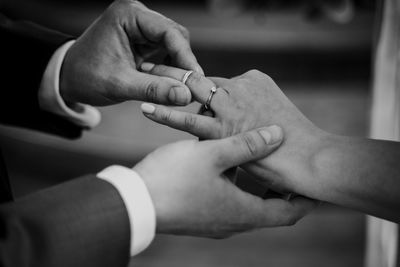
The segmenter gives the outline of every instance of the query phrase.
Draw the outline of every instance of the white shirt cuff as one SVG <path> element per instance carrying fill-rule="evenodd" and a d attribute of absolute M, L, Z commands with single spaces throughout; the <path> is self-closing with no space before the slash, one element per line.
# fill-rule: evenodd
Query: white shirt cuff
<path fill-rule="evenodd" d="M 108 181 L 118 190 L 126 206 L 128 217 L 130 222 L 131 238 L 130 250 L 131 256 L 135 256 L 148 247 L 154 238 L 156 227 L 156 215 L 152 200 L 145 184 L 139 175 L 131 169 L 124 167 L 115 165 L 107 168 L 97 174 L 98 178 Z"/>
<path fill-rule="evenodd" d="M 74 103 L 74 109 L 68 107 L 62 98 L 59 91 L 60 73 L 64 58 L 69 48 L 76 42 L 72 40 L 66 43 L 57 49 L 51 58 L 44 73 L 39 90 L 39 104 L 42 109 L 61 116 L 74 123 L 83 127 L 92 128 L 99 124 L 101 119 L 101 114 L 97 109 L 89 105 L 78 103 Z"/>

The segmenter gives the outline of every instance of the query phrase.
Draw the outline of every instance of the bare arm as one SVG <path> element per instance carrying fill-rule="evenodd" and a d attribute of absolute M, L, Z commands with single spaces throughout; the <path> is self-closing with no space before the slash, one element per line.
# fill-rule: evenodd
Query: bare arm
<path fill-rule="evenodd" d="M 326 145 L 315 155 L 313 164 L 314 168 L 314 174 L 317 179 L 321 180 L 321 184 L 326 185 L 314 196 L 320 199 L 353 208 L 379 217 L 398 222 L 400 221 L 400 151 L 400 143 L 393 142 L 336 136 L 332 136 L 325 141 Z"/>
<path fill-rule="evenodd" d="M 397 143 L 339 136 L 324 132 L 305 117 L 283 93 L 270 77 L 258 71 L 253 70 L 232 79 L 214 78 L 207 79 L 198 74 L 191 75 L 186 83 L 197 101 L 204 104 L 209 94 L 211 87 L 216 85 L 218 89 L 211 102 L 214 118 L 174 110 L 157 104 L 152 112 L 143 111 L 148 118 L 171 127 L 189 132 L 203 138 L 220 138 L 250 129 L 273 124 L 281 126 L 285 133 L 285 140 L 281 147 L 267 158 L 242 166 L 253 175 L 265 186 L 276 190 L 293 192 L 313 198 L 357 209 L 370 214 L 394 221 L 400 221 L 398 211 L 400 207 L 400 171 L 400 144 Z M 166 76 L 180 80 L 186 71 L 158 65 L 149 70 L 153 74 Z"/>

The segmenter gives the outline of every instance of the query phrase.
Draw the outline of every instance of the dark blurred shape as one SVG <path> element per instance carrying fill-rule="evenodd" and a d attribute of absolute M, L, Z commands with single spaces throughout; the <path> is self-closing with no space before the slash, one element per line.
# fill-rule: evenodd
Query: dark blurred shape
<path fill-rule="evenodd" d="M 331 0 L 321 1 L 315 0 L 314 3 L 310 4 L 308 7 L 307 13 L 309 18 L 320 18 L 325 17 L 337 23 L 343 24 L 348 23 L 353 19 L 355 11 L 355 6 L 353 0 Z"/>
<path fill-rule="evenodd" d="M 0 204 L 8 202 L 13 200 L 13 198 L 10 184 L 7 170 L 5 165 L 4 160 L 1 149 L 0 152 Z"/>
<path fill-rule="evenodd" d="M 354 1 L 352 5 L 355 11 L 353 20 L 345 25 L 337 24 L 326 19 L 312 20 L 306 19 L 306 7 L 329 6 L 340 8 L 342 1 L 271 1 L 259 0 L 255 1 L 235 0 L 174 1 L 146 0 L 145 4 L 186 26 L 191 33 L 192 46 L 200 62 L 208 75 L 233 76 L 252 68 L 258 68 L 279 81 L 286 80 L 320 81 L 333 80 L 369 80 L 374 8 L 375 1 L 369 0 Z M 6 2 L 7 10 L 17 17 L 21 17 L 78 36 L 112 1 L 83 1 L 15 0 Z M 208 11 L 207 7 L 212 7 L 213 12 Z"/>
<path fill-rule="evenodd" d="M 212 13 L 216 15 L 229 16 L 227 17 L 237 15 L 243 12 L 243 10 L 246 6 L 247 1 L 245 0 L 208 0 L 207 6 Z"/>

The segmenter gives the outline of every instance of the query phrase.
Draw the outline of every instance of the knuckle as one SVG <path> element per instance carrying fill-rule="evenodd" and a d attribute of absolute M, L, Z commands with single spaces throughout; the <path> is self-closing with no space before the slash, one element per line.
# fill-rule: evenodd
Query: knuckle
<path fill-rule="evenodd" d="M 252 69 L 250 70 L 245 73 L 245 75 L 250 76 L 260 76 L 258 75 L 262 74 L 262 72 L 256 69 Z"/>
<path fill-rule="evenodd" d="M 150 71 L 150 73 L 158 75 L 160 74 L 164 74 L 168 72 L 168 68 L 166 66 L 162 65 L 155 65 Z"/>
<path fill-rule="evenodd" d="M 182 34 L 186 39 L 190 39 L 190 33 L 187 28 L 183 26 L 178 24 L 179 29 Z"/>
<path fill-rule="evenodd" d="M 169 38 L 173 39 L 178 35 L 180 35 L 180 32 L 177 26 L 176 27 L 176 23 L 169 19 L 166 20 L 172 21 L 168 24 L 170 25 L 166 30 L 166 34 Z"/>
<path fill-rule="evenodd" d="M 140 7 L 144 7 L 144 5 L 141 1 L 135 0 L 119 0 L 121 1 L 128 4 L 134 5 Z"/>
<path fill-rule="evenodd" d="M 187 81 L 188 85 L 189 84 L 195 85 L 198 84 L 202 81 L 203 77 L 200 73 L 196 72 L 193 72 L 189 77 Z"/>
<path fill-rule="evenodd" d="M 123 14 L 122 12 L 124 8 L 125 2 L 124 4 L 123 0 L 119 0 L 117 1 L 116 1 L 109 6 L 104 13 L 103 12 L 102 18 L 107 20 L 111 20 L 116 16 L 124 16 L 121 14 Z"/>
<path fill-rule="evenodd" d="M 179 32 L 181 29 L 180 29 L 181 27 L 178 23 L 173 20 L 168 18 L 169 22 L 170 21 L 172 28 L 173 29 Z"/>
<path fill-rule="evenodd" d="M 134 0 L 115 0 L 110 6 L 103 14 L 102 17 L 103 17 L 107 20 L 112 22 L 117 23 L 120 25 L 129 25 L 129 21 L 133 19 L 132 18 L 136 17 L 138 13 L 142 11 L 145 7 L 140 1 Z"/>
<path fill-rule="evenodd" d="M 172 112 L 170 110 L 166 110 L 162 112 L 159 117 L 160 117 L 161 120 L 168 123 L 169 122 L 172 120 Z"/>
<path fill-rule="evenodd" d="M 251 134 L 243 134 L 241 138 L 246 150 L 249 156 L 256 156 L 258 153 L 258 148 L 257 143 Z"/>
<path fill-rule="evenodd" d="M 146 100 L 152 102 L 156 102 L 157 98 L 158 84 L 154 82 L 149 82 L 146 87 L 144 92 L 144 96 Z"/>
<path fill-rule="evenodd" d="M 269 85 L 271 84 L 275 84 L 274 80 L 268 75 L 264 73 L 263 72 L 263 76 L 265 80 L 266 80 Z"/>
<path fill-rule="evenodd" d="M 261 74 L 265 77 L 263 78 L 265 78 L 272 81 L 273 80 L 268 74 L 264 73 Z"/>
<path fill-rule="evenodd" d="M 114 1 L 113 5 L 115 6 L 116 5 L 123 5 L 129 3 L 133 2 L 131 1 L 133 0 L 118 0 Z"/>
<path fill-rule="evenodd" d="M 191 129 L 195 128 L 197 124 L 197 120 L 196 117 L 192 116 L 193 115 L 189 115 L 184 118 L 184 125 L 186 129 Z"/>
<path fill-rule="evenodd" d="M 131 6 L 139 6 L 143 5 L 140 1 L 134 0 L 118 0 L 114 2 L 117 4 L 118 4 L 119 8 L 123 9 Z"/>

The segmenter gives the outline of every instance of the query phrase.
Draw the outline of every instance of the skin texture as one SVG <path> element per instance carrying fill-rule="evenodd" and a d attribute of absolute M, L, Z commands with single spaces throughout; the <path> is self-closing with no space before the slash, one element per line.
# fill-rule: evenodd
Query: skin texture
<path fill-rule="evenodd" d="M 268 156 L 279 146 L 282 140 L 282 132 L 279 127 L 271 126 L 224 139 L 208 141 L 183 141 L 162 147 L 150 154 L 141 162 L 135 166 L 134 170 L 140 174 L 146 184 L 155 206 L 157 217 L 157 232 L 164 233 L 214 238 L 225 238 L 237 233 L 243 232 L 265 227 L 292 225 L 315 207 L 315 202 L 302 197 L 296 197 L 289 201 L 277 198 L 265 200 L 245 192 L 236 187 L 224 174 L 227 169 L 251 161 Z"/>
<path fill-rule="evenodd" d="M 69 49 L 64 60 L 61 72 L 60 92 L 64 100 L 68 103 L 80 102 L 97 106 L 110 105 L 129 100 L 143 100 L 158 103 L 178 105 L 184 105 L 191 102 L 191 95 L 189 89 L 180 82 L 173 79 L 146 74 L 137 70 L 137 66 L 151 55 L 161 50 L 165 51 L 173 64 L 182 68 L 187 68 L 203 72 L 191 50 L 188 31 L 184 27 L 156 12 L 148 9 L 140 1 L 126 0 L 119 0 L 111 4 L 107 10 L 77 39 L 75 44 Z"/>
<path fill-rule="evenodd" d="M 400 155 L 400 143 L 341 136 L 324 132 L 308 120 L 283 93 L 270 77 L 258 71 L 253 70 L 232 79 L 216 78 L 207 78 L 198 73 L 191 76 L 187 83 L 196 101 L 205 104 L 212 85 L 219 88 L 211 103 L 214 117 L 205 116 L 178 111 L 159 105 L 154 105 L 154 112 L 144 112 L 145 116 L 155 121 L 177 129 L 183 130 L 205 139 L 221 138 L 266 125 L 275 124 L 281 126 L 285 134 L 285 138 L 280 148 L 270 156 L 241 166 L 256 177 L 260 183 L 276 191 L 297 193 L 315 199 L 326 201 L 356 209 L 369 214 L 396 222 L 400 222 L 400 196 L 397 191 L 400 186 L 400 166 L 398 162 Z M 187 71 L 160 65 L 144 65 L 149 73 L 177 79 Z"/>
<path fill-rule="evenodd" d="M 219 238 L 226 237 L 238 232 L 247 231 L 262 227 L 290 225 L 302 217 L 305 212 L 314 207 L 314 202 L 301 197 L 289 201 L 278 199 L 264 200 L 241 191 L 223 174 L 228 169 L 239 164 L 269 155 L 280 143 L 280 139 L 276 144 L 267 145 L 257 132 L 232 139 L 212 142 L 202 142 L 186 141 L 161 148 L 152 153 L 134 168 L 145 181 L 156 208 L 158 231 L 162 233 L 180 234 Z M 133 99 L 165 104 L 184 105 L 190 103 L 192 97 L 189 88 L 178 80 L 139 71 L 137 67 L 152 54 L 161 49 L 166 50 L 173 65 L 202 72 L 190 48 L 187 31 L 181 26 L 159 14 L 148 9 L 138 1 L 121 0 L 113 3 L 85 32 L 68 51 L 62 66 L 60 92 L 64 100 L 71 106 L 77 102 L 99 106 L 113 104 Z M 280 132 L 274 138 L 283 137 Z"/>
<path fill-rule="evenodd" d="M 253 163 L 242 165 L 243 168 L 255 175 L 264 186 L 283 193 L 291 192 L 312 195 L 310 191 L 318 191 L 320 186 L 314 176 L 312 160 L 322 144 L 321 140 L 327 138 L 328 134 L 319 129 L 300 112 L 282 92 L 270 77 L 256 70 L 253 70 L 232 79 L 214 78 L 207 78 L 198 73 L 191 74 L 186 84 L 191 90 L 195 100 L 204 104 L 209 96 L 210 88 L 216 85 L 218 89 L 211 102 L 214 117 L 205 116 L 175 110 L 162 106 L 157 106 L 153 114 L 145 113 L 147 117 L 155 121 L 193 134 L 204 139 L 218 139 L 263 126 L 274 124 L 281 126 L 285 134 L 285 141 L 279 150 L 271 156 Z M 177 79 L 186 72 L 180 69 L 157 65 L 152 68 L 149 73 Z M 313 187 L 303 186 L 313 184 Z"/>

